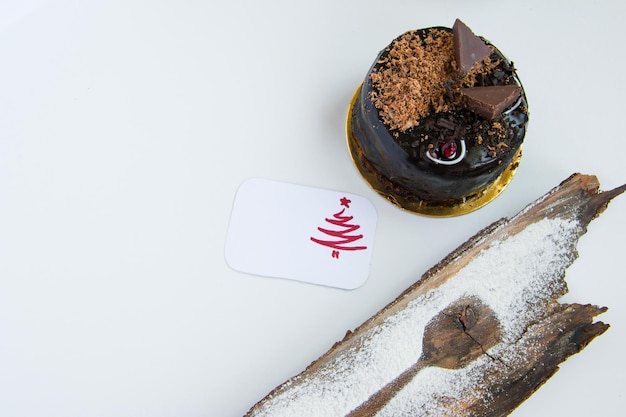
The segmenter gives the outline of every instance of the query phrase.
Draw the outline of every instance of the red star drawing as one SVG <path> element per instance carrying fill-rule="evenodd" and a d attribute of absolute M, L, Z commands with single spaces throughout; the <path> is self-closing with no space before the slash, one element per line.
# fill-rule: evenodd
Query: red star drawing
<path fill-rule="evenodd" d="M 346 197 L 342 197 L 340 200 L 341 207 L 342 206 L 346 206 L 344 207 L 349 208 L 349 204 L 351 203 L 351 200 L 347 199 Z"/>

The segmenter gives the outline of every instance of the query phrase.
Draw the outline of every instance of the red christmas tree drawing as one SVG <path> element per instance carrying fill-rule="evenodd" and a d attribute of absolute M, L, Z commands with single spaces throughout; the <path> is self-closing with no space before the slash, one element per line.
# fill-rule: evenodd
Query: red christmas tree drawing
<path fill-rule="evenodd" d="M 331 254 L 332 257 L 338 259 L 340 251 L 344 250 L 348 251 L 365 250 L 368 246 L 363 246 L 351 245 L 355 242 L 363 238 L 363 234 L 352 234 L 360 228 L 360 225 L 349 223 L 353 220 L 353 216 L 345 214 L 346 209 L 348 209 L 351 201 L 345 197 L 340 198 L 340 205 L 344 207 L 338 212 L 334 214 L 332 218 L 327 218 L 324 220 L 335 228 L 330 229 L 319 227 L 317 229 L 324 234 L 328 236 L 331 240 L 318 239 L 314 237 L 309 238 L 314 242 L 329 247 L 333 250 Z"/>

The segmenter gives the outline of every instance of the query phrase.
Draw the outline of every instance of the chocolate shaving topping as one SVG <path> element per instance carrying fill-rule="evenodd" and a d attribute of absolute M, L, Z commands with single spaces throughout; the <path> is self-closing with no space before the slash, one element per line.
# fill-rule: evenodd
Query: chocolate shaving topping
<path fill-rule="evenodd" d="M 464 105 L 470 110 L 479 115 L 491 120 L 498 116 L 518 99 L 521 93 L 521 87 L 514 85 L 500 85 L 494 86 L 466 88 L 460 89 L 464 99 Z"/>
<path fill-rule="evenodd" d="M 486 41 L 473 33 L 471 29 L 457 18 L 452 29 L 430 28 L 407 32 L 394 40 L 380 56 L 369 76 L 373 87 L 369 97 L 378 110 L 381 120 L 393 133 L 396 138 L 401 134 L 417 129 L 432 116 L 436 120 L 440 115 L 458 112 L 464 108 L 487 120 L 493 120 L 520 97 L 521 91 L 514 78 L 515 68 Z M 449 117 L 439 121 L 437 127 L 456 133 L 457 129 L 448 121 Z M 488 86 L 511 86 L 492 90 L 469 92 L 475 88 L 484 88 Z"/>
<path fill-rule="evenodd" d="M 491 50 L 482 39 L 474 34 L 469 27 L 457 18 L 453 26 L 455 60 L 457 64 L 457 69 L 461 78 L 467 75 L 477 63 L 481 62 L 491 54 Z"/>
<path fill-rule="evenodd" d="M 381 118 L 391 129 L 403 132 L 419 124 L 419 120 L 430 114 L 450 110 L 450 104 L 445 99 L 447 82 L 456 75 L 452 64 L 453 56 L 452 34 L 446 31 L 436 29 L 428 31 L 423 40 L 417 31 L 407 32 L 394 41 L 388 51 L 377 63 L 377 68 L 369 75 L 375 88 L 371 97 L 374 104 L 380 110 Z"/>

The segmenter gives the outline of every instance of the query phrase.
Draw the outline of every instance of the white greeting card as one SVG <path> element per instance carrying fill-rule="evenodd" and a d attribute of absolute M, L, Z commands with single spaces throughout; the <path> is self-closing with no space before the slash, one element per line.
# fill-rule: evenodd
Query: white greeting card
<path fill-rule="evenodd" d="M 304 282 L 347 289 L 354 289 L 364 284 L 369 274 L 377 219 L 375 208 L 369 200 L 357 195 L 263 179 L 251 179 L 242 184 L 236 194 L 225 246 L 225 258 L 230 267 L 241 272 L 262 276 L 291 279 Z"/>

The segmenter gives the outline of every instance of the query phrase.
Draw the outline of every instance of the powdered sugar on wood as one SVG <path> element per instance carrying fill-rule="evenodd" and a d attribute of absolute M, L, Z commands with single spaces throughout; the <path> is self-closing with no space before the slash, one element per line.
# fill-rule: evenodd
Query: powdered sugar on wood
<path fill-rule="evenodd" d="M 352 345 L 312 375 L 291 381 L 292 388 L 282 390 L 269 400 L 254 416 L 281 416 L 318 417 L 343 416 L 360 404 L 416 361 L 421 353 L 421 343 L 425 327 L 432 317 L 458 299 L 469 296 L 477 297 L 494 311 L 500 322 L 503 334 L 502 342 L 468 366 L 457 371 L 434 367 L 426 368 L 377 415 L 384 416 L 411 415 L 436 415 L 444 403 L 474 395 L 478 392 L 486 369 L 507 366 L 507 362 L 523 359 L 510 348 L 511 344 L 520 339 L 527 327 L 541 318 L 547 304 L 556 303 L 556 299 L 567 291 L 562 275 L 574 259 L 571 249 L 571 242 L 579 233 L 577 221 L 547 218 L 530 225 L 517 234 L 493 242 L 453 277 L 438 287 L 415 298 L 404 308 L 364 334 L 359 342 Z"/>

